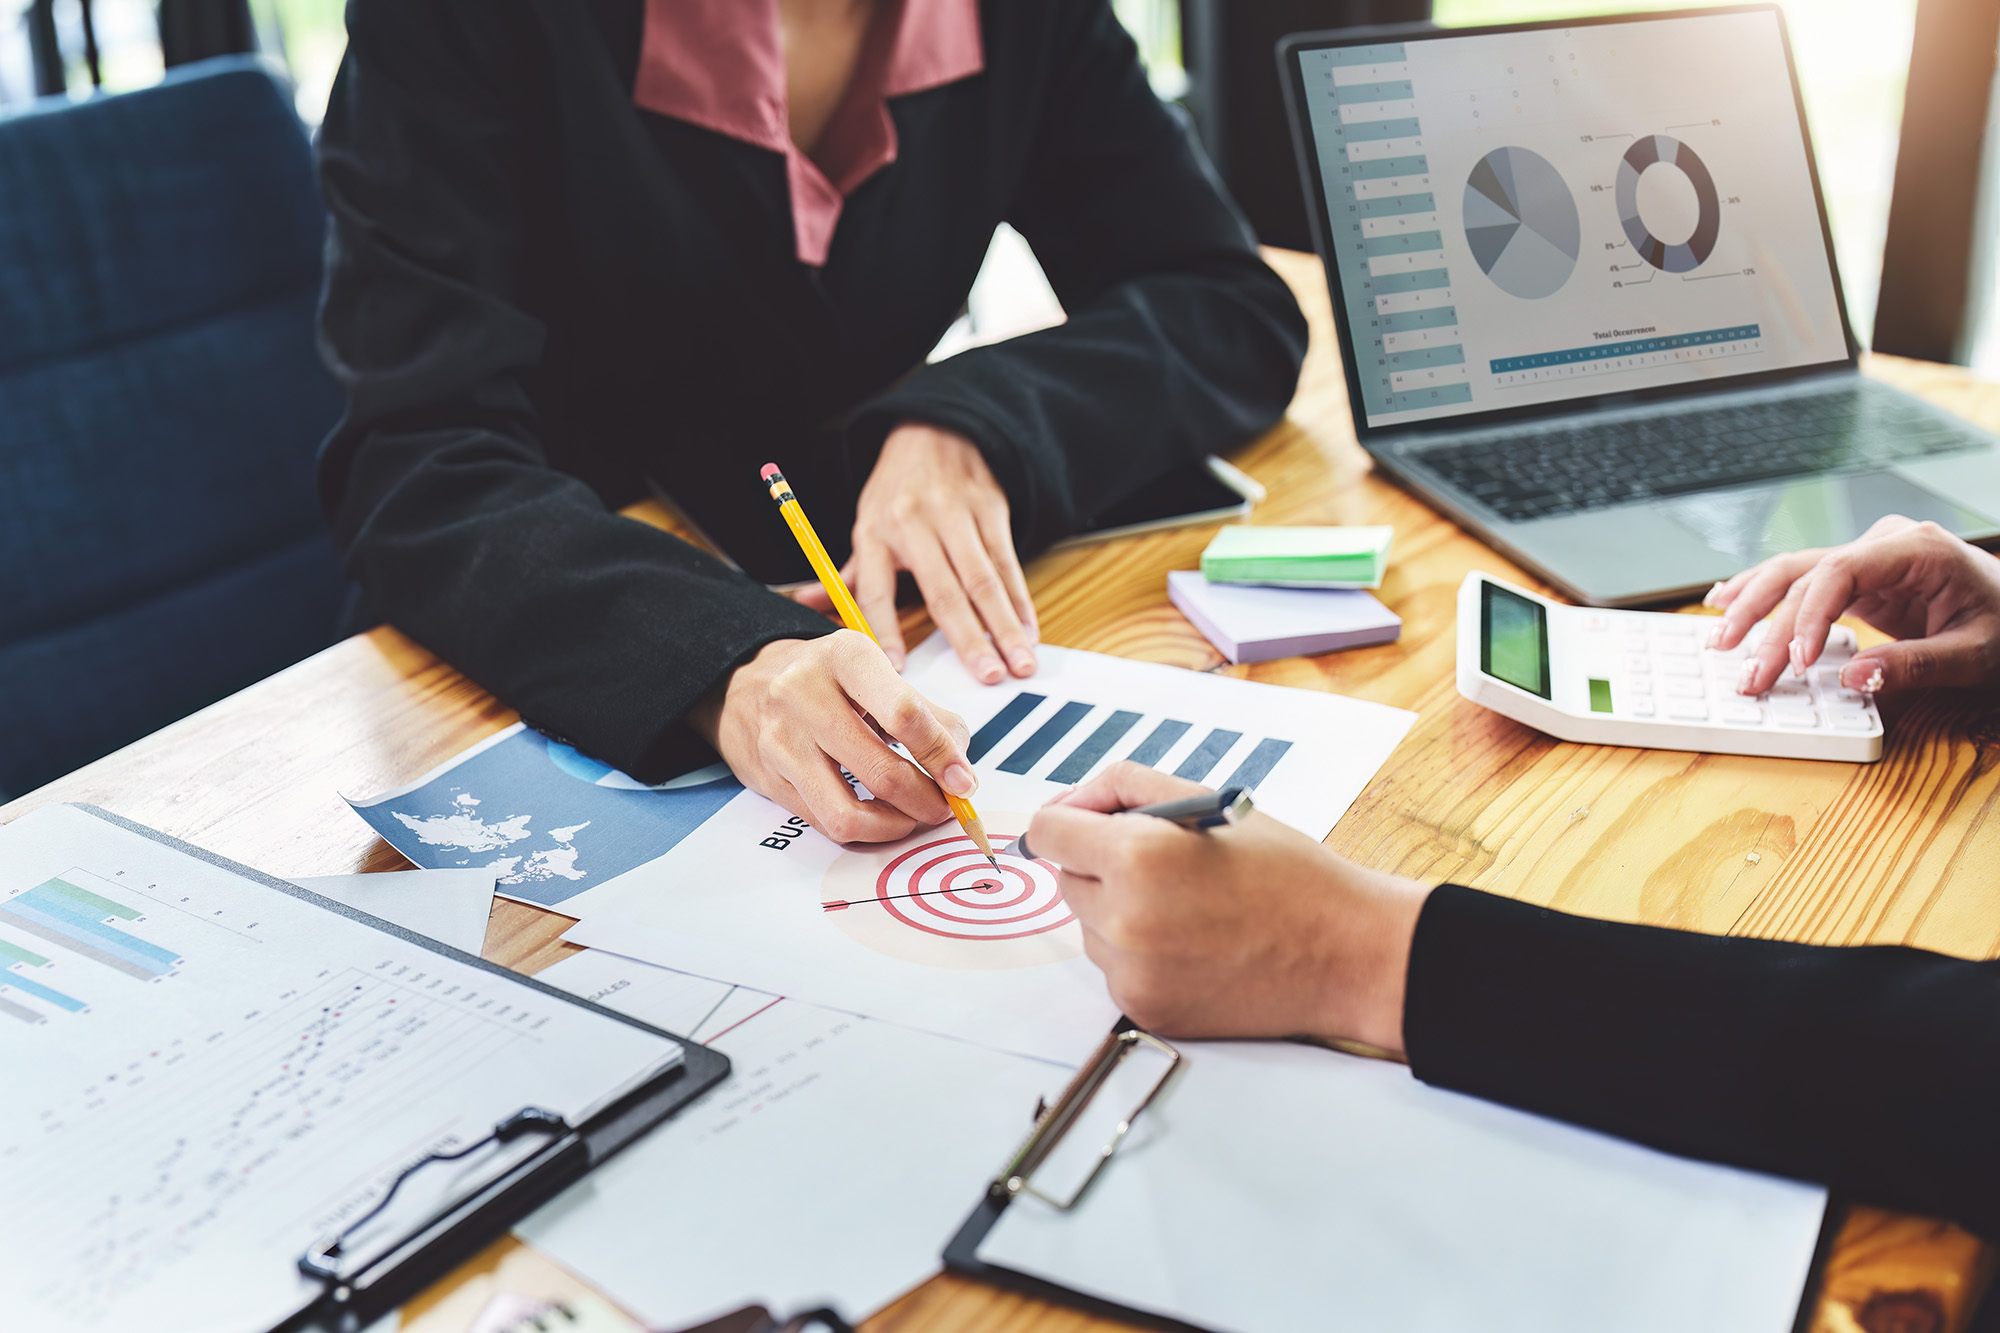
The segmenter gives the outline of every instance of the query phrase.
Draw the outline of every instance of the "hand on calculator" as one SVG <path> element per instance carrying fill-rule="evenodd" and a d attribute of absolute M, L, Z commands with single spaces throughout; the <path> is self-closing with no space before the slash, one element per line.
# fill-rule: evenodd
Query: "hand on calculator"
<path fill-rule="evenodd" d="M 1747 695 L 1763 694 L 1779 682 L 1788 664 L 1800 676 L 1819 659 L 1837 619 L 1851 612 L 1898 641 L 1855 652 L 1840 668 L 1839 685 L 1865 694 L 1923 686 L 1963 686 L 2000 683 L 2000 560 L 1931 523 L 1890 515 L 1849 545 L 1777 555 L 1713 587 L 1705 601 L 1726 610 L 1710 646 L 1733 651 L 1768 614 L 1769 625 L 1745 657 L 1738 690 Z"/>

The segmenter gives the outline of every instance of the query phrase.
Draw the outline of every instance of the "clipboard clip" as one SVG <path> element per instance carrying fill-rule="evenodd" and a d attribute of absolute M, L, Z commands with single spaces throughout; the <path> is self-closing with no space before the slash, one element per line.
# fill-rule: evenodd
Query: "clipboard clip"
<path fill-rule="evenodd" d="M 336 1232 L 319 1240 L 296 1261 L 300 1274 L 326 1284 L 336 1301 L 345 1302 L 349 1282 L 357 1275 L 343 1272 L 344 1242 L 388 1207 L 403 1184 L 421 1169 L 435 1163 L 460 1160 L 488 1146 L 506 1144 L 531 1133 L 548 1134 L 552 1140 L 571 1132 L 567 1121 L 558 1113 L 535 1107 L 524 1107 L 498 1122 L 488 1135 L 456 1151 L 430 1153 L 406 1165 L 394 1178 L 372 1207 Z M 435 1224 L 435 1218 L 418 1226 L 410 1235 L 390 1246 L 386 1252 L 393 1253 Z"/>
<path fill-rule="evenodd" d="M 1073 1208 L 1115 1153 L 1139 1115 L 1148 1108 L 1183 1058 L 1172 1045 L 1134 1026 L 1123 1024 L 1112 1031 L 1069 1083 L 1053 1107 L 1038 1105 L 1035 1128 L 989 1187 L 989 1198 L 1004 1202 L 1026 1193 L 1062 1211 Z M 1158 1077 L 1151 1080 L 1130 1110 L 1123 1114 L 1074 1189 L 1064 1198 L 1040 1191 L 1032 1183 L 1035 1172 L 1049 1159 L 1127 1057 L 1145 1047 L 1165 1057 L 1165 1064 Z"/>

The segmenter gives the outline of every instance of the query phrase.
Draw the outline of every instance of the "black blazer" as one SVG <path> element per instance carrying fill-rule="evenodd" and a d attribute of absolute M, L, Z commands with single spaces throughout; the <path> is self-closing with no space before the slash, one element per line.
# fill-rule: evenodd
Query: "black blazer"
<path fill-rule="evenodd" d="M 1413 1072 L 1429 1082 L 1689 1155 L 1824 1184 L 1857 1202 L 1950 1219 L 1992 1241 L 2000 1236 L 2000 961 L 1967 961 L 1903 947 L 1834 948 L 1690 933 L 1574 917 L 1447 884 L 1433 892 L 1421 915 L 1409 964 L 1404 1033 Z"/>
<path fill-rule="evenodd" d="M 663 775 L 692 757 L 683 715 L 708 688 L 770 640 L 826 633 L 828 624 L 677 540 L 610 512 L 660 484 L 723 549 L 801 562 L 756 473 L 778 461 L 840 560 L 858 491 L 887 432 L 902 421 L 936 424 L 974 440 L 1010 499 L 1019 548 L 1034 553 L 1174 465 L 1241 444 L 1276 422 L 1292 395 L 1306 340 L 1303 319 L 1178 121 L 1156 99 L 1106 0 L 986 0 L 982 75 L 891 101 L 900 156 L 849 197 L 823 270 L 798 263 L 781 156 L 633 106 L 644 0 L 350 0 L 350 42 L 320 140 L 322 182 L 333 220 L 321 342 L 349 404 L 321 459 L 322 498 L 367 612 L 402 628 L 542 726 L 642 778 Z M 1071 318 L 1061 327 L 925 367 L 924 355 L 958 314 L 995 226 L 1004 219 L 1027 235 Z"/>

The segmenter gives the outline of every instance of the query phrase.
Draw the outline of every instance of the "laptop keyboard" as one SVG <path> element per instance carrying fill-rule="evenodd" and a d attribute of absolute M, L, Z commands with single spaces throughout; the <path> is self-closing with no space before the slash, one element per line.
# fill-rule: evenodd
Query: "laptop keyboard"
<path fill-rule="evenodd" d="M 1916 407 L 1851 390 L 1588 425 L 1570 425 L 1424 450 L 1415 458 L 1447 482 L 1513 521 L 1525 521 L 1767 480 L 1878 465 L 1971 447 L 1985 438 Z"/>

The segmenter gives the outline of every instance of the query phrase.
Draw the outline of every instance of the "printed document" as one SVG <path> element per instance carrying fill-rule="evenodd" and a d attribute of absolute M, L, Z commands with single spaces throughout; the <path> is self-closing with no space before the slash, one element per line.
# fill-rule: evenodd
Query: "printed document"
<path fill-rule="evenodd" d="M 1041 649 L 1041 671 L 1029 680 L 982 687 L 935 636 L 913 654 L 906 678 L 934 701 L 963 715 L 974 733 L 968 750 L 982 781 L 975 802 L 1000 855 L 997 871 L 954 824 L 926 830 L 893 844 L 840 846 L 760 795 L 742 792 L 662 856 L 629 872 L 565 938 L 657 964 L 1042 1059 L 1077 1064 L 1094 1048 L 1117 1014 L 1100 974 L 1084 955 L 1081 929 L 1058 891 L 1056 867 L 1007 852 L 1040 804 L 1123 757 L 1214 786 L 1249 786 L 1260 809 L 1316 839 L 1323 838 L 1400 741 L 1415 714 L 1320 692 L 1290 689 L 1054 647 Z"/>
<path fill-rule="evenodd" d="M 679 1044 L 349 918 L 69 806 L 47 806 L 0 829 L 0 1169 L 9 1206 L 0 1210 L 0 1287 L 7 1325 L 44 1333 L 250 1333 L 284 1321 L 319 1294 L 294 1266 L 305 1250 L 370 1209 L 405 1163 L 485 1138 L 495 1123 L 528 1105 L 554 1110 L 574 1124 L 683 1059 Z M 348 1253 L 363 1258 L 538 1146 L 535 1136 L 412 1175 L 387 1212 L 349 1240 Z"/>
<path fill-rule="evenodd" d="M 733 1061 L 730 1079 L 516 1227 L 517 1234 L 660 1329 L 689 1326 L 754 1301 L 785 1312 L 828 1302 L 857 1320 L 938 1272 L 940 1247 L 971 1200 L 1028 1132 L 1038 1097 L 1054 1094 L 1069 1078 L 1069 1070 L 789 1000 L 762 997 L 761 1007 L 720 1027 L 710 1043 Z M 652 1023 L 665 1023 L 701 1000 L 674 974 L 592 950 L 547 968 L 540 978 Z"/>

